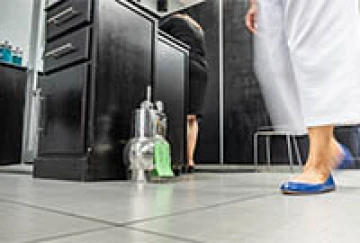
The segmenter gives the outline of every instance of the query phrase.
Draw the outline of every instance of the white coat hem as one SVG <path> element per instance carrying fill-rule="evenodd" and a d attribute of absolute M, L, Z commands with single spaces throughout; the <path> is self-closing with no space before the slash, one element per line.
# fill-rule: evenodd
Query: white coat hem
<path fill-rule="evenodd" d="M 358 118 L 354 119 L 355 118 L 348 119 L 344 119 L 340 120 L 335 118 L 333 119 L 329 119 L 319 120 L 319 118 L 311 119 L 308 118 L 306 122 L 305 121 L 306 127 L 317 127 L 330 125 L 337 126 L 350 126 L 359 125 L 360 123 L 360 115 Z"/>

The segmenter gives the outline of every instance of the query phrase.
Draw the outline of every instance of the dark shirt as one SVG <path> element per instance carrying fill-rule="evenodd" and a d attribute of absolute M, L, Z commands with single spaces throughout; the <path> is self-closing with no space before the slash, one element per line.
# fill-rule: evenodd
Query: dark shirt
<path fill-rule="evenodd" d="M 203 64 L 207 66 L 206 57 L 206 47 L 204 33 L 202 29 L 195 25 L 190 21 L 180 16 L 176 15 L 172 15 L 164 20 L 160 23 L 160 29 L 183 42 L 190 46 L 190 59 L 193 60 L 198 61 Z"/>

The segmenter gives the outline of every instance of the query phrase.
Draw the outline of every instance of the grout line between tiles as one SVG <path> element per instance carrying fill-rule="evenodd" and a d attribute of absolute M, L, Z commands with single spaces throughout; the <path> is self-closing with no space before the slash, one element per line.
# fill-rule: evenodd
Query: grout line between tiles
<path fill-rule="evenodd" d="M 0 202 L 20 205 L 36 209 L 65 216 L 74 217 L 76 218 L 90 221 L 104 224 L 115 227 L 123 227 L 145 222 L 166 218 L 181 215 L 202 211 L 211 209 L 230 205 L 236 203 L 244 202 L 258 199 L 263 198 L 270 197 L 278 193 L 266 193 L 268 194 L 255 195 L 240 198 L 214 204 L 206 206 L 189 209 L 163 215 L 146 218 L 142 219 L 126 221 L 122 223 L 115 222 L 82 215 L 76 214 L 54 209 L 52 209 L 41 206 L 34 205 L 29 203 L 19 202 L 19 201 L 0 198 Z"/>
<path fill-rule="evenodd" d="M 144 233 L 154 235 L 161 236 L 163 237 L 170 238 L 186 242 L 195 243 L 205 243 L 205 242 L 197 240 L 190 239 L 173 235 L 169 235 L 165 233 L 162 233 L 149 230 L 141 229 L 133 227 L 126 226 L 121 228 L 130 230 Z"/>
<path fill-rule="evenodd" d="M 34 240 L 23 242 L 26 243 L 37 243 L 46 242 L 54 240 L 58 240 L 60 239 L 67 238 L 75 236 L 85 235 L 85 234 L 97 232 L 102 231 L 113 228 L 113 226 L 107 226 L 105 227 L 104 227 L 93 229 L 86 230 L 75 232 L 70 233 L 62 234 L 46 237 L 40 238 Z"/>
<path fill-rule="evenodd" d="M 146 234 L 154 236 L 158 236 L 175 240 L 191 243 L 204 243 L 206 242 L 186 238 L 172 235 L 164 233 L 153 232 L 153 231 L 134 228 L 133 227 L 129 227 L 107 226 L 109 227 L 104 227 L 96 229 L 77 232 L 60 235 L 52 236 L 48 237 L 40 238 L 34 240 L 23 242 L 24 243 L 39 243 L 44 242 L 42 243 L 50 242 L 53 240 L 59 240 L 69 238 L 76 236 L 86 235 L 86 234 L 98 232 L 112 229 L 116 228 L 120 228 L 125 230 L 132 231 L 140 232 Z"/>
<path fill-rule="evenodd" d="M 116 226 L 121 225 L 110 221 L 103 220 L 95 218 L 67 212 L 59 210 L 48 208 L 41 206 L 34 205 L 29 203 L 20 202 L 15 200 L 11 200 L 2 198 L 0 198 L 0 202 L 8 203 L 11 204 L 15 204 L 24 206 L 43 211 L 50 213 L 58 214 L 60 215 L 72 217 L 80 219 L 86 220 L 111 226 Z"/>
<path fill-rule="evenodd" d="M 226 202 L 222 202 L 206 206 L 200 207 L 198 207 L 191 209 L 181 211 L 172 213 L 165 215 L 153 217 L 145 219 L 134 220 L 126 222 L 123 222 L 124 226 L 129 226 L 135 224 L 152 221 L 160 219 L 172 217 L 187 214 L 198 212 L 221 207 L 226 206 L 237 203 L 250 201 L 252 200 L 256 200 L 262 198 L 270 197 L 277 194 L 278 193 L 273 193 L 269 194 L 255 195 L 239 199 L 240 198 L 236 199 L 230 200 Z"/>

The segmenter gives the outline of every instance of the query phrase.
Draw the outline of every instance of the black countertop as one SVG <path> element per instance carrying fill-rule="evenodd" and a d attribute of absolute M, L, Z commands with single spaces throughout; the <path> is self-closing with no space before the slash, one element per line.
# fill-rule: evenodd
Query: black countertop
<path fill-rule="evenodd" d="M 159 30 L 158 33 L 159 33 L 159 37 L 161 37 L 167 39 L 167 40 L 173 42 L 171 43 L 175 44 L 180 47 L 187 51 L 191 50 L 190 49 L 190 46 L 176 38 L 170 35 L 163 31 Z"/>
<path fill-rule="evenodd" d="M 0 66 L 4 67 L 13 68 L 19 70 L 26 71 L 27 69 L 27 67 L 15 65 L 13 64 L 7 63 L 0 61 Z"/>

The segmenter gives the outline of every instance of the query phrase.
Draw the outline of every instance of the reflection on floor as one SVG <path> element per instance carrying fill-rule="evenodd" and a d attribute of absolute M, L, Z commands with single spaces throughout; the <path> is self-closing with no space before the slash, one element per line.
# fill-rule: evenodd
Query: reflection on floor
<path fill-rule="evenodd" d="M 204 173 L 185 176 L 173 183 L 151 184 L 144 185 L 125 182 L 80 183 L 33 179 L 30 175 L 5 173 L 0 173 L 0 242 L 8 243 L 13 242 L 84 242 L 88 243 L 129 242 L 149 243 L 190 242 L 244 242 L 248 243 L 263 242 L 317 242 L 347 242 L 358 242 L 360 219 L 359 207 L 360 201 L 360 171 L 348 171 L 335 175 L 339 186 L 337 192 L 309 197 L 301 196 L 282 196 L 277 189 L 281 181 L 290 178 L 290 173 Z"/>
<path fill-rule="evenodd" d="M 12 165 L 0 166 L 0 173 L 7 173 L 24 174 L 32 174 L 33 169 L 33 165 L 31 164 L 14 164 L 16 165 Z"/>

